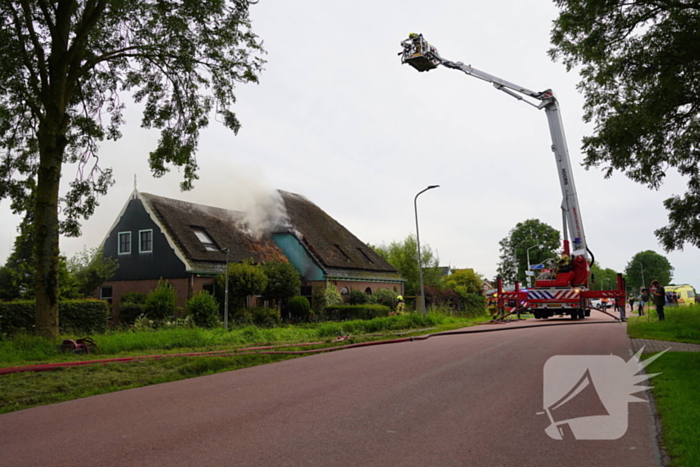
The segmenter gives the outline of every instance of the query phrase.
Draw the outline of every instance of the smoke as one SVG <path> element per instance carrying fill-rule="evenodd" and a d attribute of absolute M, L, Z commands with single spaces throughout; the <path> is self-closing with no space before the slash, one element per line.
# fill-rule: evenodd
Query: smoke
<path fill-rule="evenodd" d="M 250 235 L 257 239 L 266 234 L 290 229 L 290 224 L 282 198 L 279 191 L 274 191 L 260 194 L 252 199 L 252 203 L 243 213 L 243 229 Z"/>

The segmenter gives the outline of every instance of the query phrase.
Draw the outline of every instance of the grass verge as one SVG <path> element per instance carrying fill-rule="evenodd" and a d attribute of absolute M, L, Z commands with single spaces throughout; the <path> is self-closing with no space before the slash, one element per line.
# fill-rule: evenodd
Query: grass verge
<path fill-rule="evenodd" d="M 671 459 L 670 465 L 674 467 L 694 467 L 700 465 L 700 444 L 698 440 L 700 436 L 700 407 L 697 388 L 700 387 L 700 353 L 690 352 L 668 352 L 647 367 L 647 373 L 662 373 L 652 378 L 653 393 L 657 408 L 661 417 L 662 435 L 662 442 Z M 647 359 L 650 355 L 644 355 Z"/>
<path fill-rule="evenodd" d="M 252 326 L 230 330 L 191 328 L 162 329 L 155 331 L 115 331 L 94 337 L 99 346 L 99 353 L 87 355 L 61 355 L 56 353 L 56 343 L 34 336 L 22 335 L 0 341 L 0 367 L 85 360 L 107 359 L 134 356 L 232 350 L 255 345 L 278 345 L 321 341 L 320 345 L 306 349 L 396 338 L 392 332 L 415 330 L 408 335 L 416 335 L 451 330 L 483 322 L 487 318 L 469 319 L 430 314 L 424 318 L 414 314 L 363 321 L 359 320 L 336 323 L 324 323 L 263 329 Z M 204 357 L 171 357 L 159 360 L 147 360 L 66 368 L 53 371 L 19 373 L 0 376 L 3 389 L 0 393 L 0 414 L 27 408 L 100 394 L 270 363 L 300 356 L 288 355 L 245 354 L 245 355 Z M 336 336 L 351 334 L 353 338 L 337 343 L 331 343 Z M 62 338 L 73 338 L 78 336 L 62 336 Z M 283 350 L 296 350 L 294 346 Z"/>
<path fill-rule="evenodd" d="M 689 307 L 681 307 L 665 308 L 666 319 L 663 321 L 658 321 L 655 311 L 651 310 L 651 315 L 640 316 L 634 315 L 629 316 L 627 323 L 628 334 L 631 338 L 635 338 L 659 340 L 700 344 L 700 305 L 696 305 Z"/>

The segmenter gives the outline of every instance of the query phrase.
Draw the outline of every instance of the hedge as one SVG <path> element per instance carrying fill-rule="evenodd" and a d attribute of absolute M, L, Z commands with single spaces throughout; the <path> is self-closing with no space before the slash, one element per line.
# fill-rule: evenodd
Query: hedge
<path fill-rule="evenodd" d="M 109 304 L 105 301 L 88 299 L 86 300 L 64 300 L 59 302 L 59 326 L 62 332 L 94 332 L 99 333 L 106 332 L 109 314 Z M 35 324 L 35 301 L 15 301 L 13 302 L 0 302 L 0 335 L 10 335 L 22 332 L 33 332 Z"/>
<path fill-rule="evenodd" d="M 391 310 L 387 306 L 372 304 L 367 304 L 363 305 L 336 305 L 326 307 L 321 320 L 327 321 L 364 320 L 370 320 L 375 318 L 388 316 Z"/>

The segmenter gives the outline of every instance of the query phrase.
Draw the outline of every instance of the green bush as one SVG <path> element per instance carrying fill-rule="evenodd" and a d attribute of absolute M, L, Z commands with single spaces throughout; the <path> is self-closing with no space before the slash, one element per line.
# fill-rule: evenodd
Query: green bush
<path fill-rule="evenodd" d="M 147 295 L 145 303 L 145 312 L 147 317 L 152 320 L 161 321 L 174 315 L 177 297 L 176 292 L 172 284 L 167 283 L 167 281 L 160 279 L 158 287 Z"/>
<path fill-rule="evenodd" d="M 339 305 L 326 307 L 323 317 L 324 320 L 333 321 L 356 320 L 370 320 L 379 317 L 384 317 L 388 316 L 390 312 L 390 308 L 382 305 L 376 305 L 368 304 L 366 305 Z"/>
<path fill-rule="evenodd" d="M 281 323 L 281 319 L 280 315 L 278 311 L 274 309 L 262 307 L 258 307 L 251 310 L 253 318 L 253 324 L 260 327 L 267 328 L 272 328 L 277 326 Z"/>
<path fill-rule="evenodd" d="M 119 300 L 119 322 L 126 325 L 133 325 L 138 317 L 145 314 L 145 307 L 146 295 L 140 292 L 135 292 L 133 291 L 122 294 Z"/>
<path fill-rule="evenodd" d="M 302 296 L 297 296 L 288 300 L 287 305 L 287 309 L 292 319 L 301 321 L 305 321 L 309 320 L 312 315 L 310 304 L 307 298 Z"/>
<path fill-rule="evenodd" d="M 146 296 L 144 293 L 133 291 L 127 292 L 121 295 L 119 301 L 120 306 L 127 303 L 144 304 L 146 300 Z"/>
<path fill-rule="evenodd" d="M 328 283 L 324 286 L 315 286 L 312 293 L 312 308 L 316 314 L 322 314 L 327 306 L 343 305 L 343 301 L 342 297 L 333 284 Z"/>
<path fill-rule="evenodd" d="M 398 294 L 392 290 L 383 288 L 381 288 L 376 290 L 372 297 L 372 303 L 389 307 L 393 311 L 396 306 Z"/>
<path fill-rule="evenodd" d="M 188 300 L 187 299 L 186 306 L 187 312 L 194 322 L 196 326 L 207 328 L 213 328 L 219 326 L 218 309 L 218 304 L 215 298 L 205 291 L 202 291 Z"/>
<path fill-rule="evenodd" d="M 22 332 L 33 332 L 35 324 L 35 302 L 26 300 L 26 301 L 0 302 L 0 335 L 13 335 Z"/>
<path fill-rule="evenodd" d="M 104 332 L 107 326 L 109 311 L 108 304 L 104 301 L 89 299 L 87 300 L 64 300 L 59 302 L 59 326 L 62 330 L 74 332 Z M 33 333 L 35 322 L 35 301 L 30 301 L 0 302 L 0 335 L 12 335 L 22 332 Z"/>
<path fill-rule="evenodd" d="M 256 307 L 258 308 L 244 309 L 237 310 L 232 317 L 236 323 L 241 326 L 249 326 L 253 325 L 263 328 L 272 328 L 281 324 L 281 318 L 279 312 L 273 309 L 262 307 Z"/>
<path fill-rule="evenodd" d="M 59 327 L 63 330 L 77 332 L 91 332 L 102 333 L 106 331 L 109 316 L 110 312 L 108 302 L 100 300 L 87 299 L 85 300 L 67 300 L 59 302 Z"/>
<path fill-rule="evenodd" d="M 479 317 L 484 316 L 488 314 L 487 305 L 487 301 L 486 297 L 480 294 L 466 294 L 462 299 L 464 308 L 463 309 L 463 316 L 470 317 Z"/>
<path fill-rule="evenodd" d="M 348 302 L 351 305 L 364 305 L 370 301 L 370 297 L 360 290 L 352 289 L 349 295 Z"/>

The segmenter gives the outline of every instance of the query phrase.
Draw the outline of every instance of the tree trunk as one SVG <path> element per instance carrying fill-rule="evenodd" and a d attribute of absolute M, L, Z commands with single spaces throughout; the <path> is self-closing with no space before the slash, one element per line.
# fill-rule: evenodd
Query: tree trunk
<path fill-rule="evenodd" d="M 59 295 L 58 272 L 59 238 L 58 203 L 62 161 L 66 144 L 65 132 L 61 130 L 63 117 L 57 116 L 49 117 L 40 125 L 39 132 L 40 159 L 36 192 L 35 218 L 36 290 L 36 333 L 48 338 L 54 338 L 59 334 L 58 319 L 58 303 Z"/>

